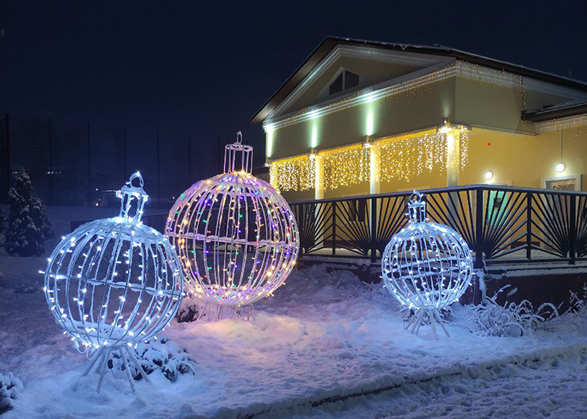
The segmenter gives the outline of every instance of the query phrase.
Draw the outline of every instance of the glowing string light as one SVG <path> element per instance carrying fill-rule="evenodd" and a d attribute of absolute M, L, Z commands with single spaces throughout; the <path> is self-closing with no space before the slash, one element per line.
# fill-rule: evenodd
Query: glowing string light
<path fill-rule="evenodd" d="M 73 341 L 80 352 L 93 353 L 93 357 L 83 376 L 87 375 L 95 367 L 100 375 L 98 393 L 101 388 L 109 360 L 113 352 L 118 352 L 129 372 L 129 361 L 133 363 L 148 382 L 147 376 L 129 348 L 154 337 L 165 328 L 174 317 L 181 303 L 183 281 L 182 272 L 178 257 L 172 247 L 162 234 L 142 223 L 143 208 L 149 197 L 144 191 L 142 176 L 137 171 L 117 195 L 122 199 L 119 217 L 98 220 L 82 225 L 62 240 L 53 251 L 44 274 L 44 291 L 49 308 L 58 324 Z M 128 374 L 129 381 L 134 392 L 133 378 Z"/>
<path fill-rule="evenodd" d="M 393 237 L 386 247 L 382 257 L 382 275 L 386 289 L 402 304 L 417 312 L 406 328 L 417 334 L 424 316 L 429 317 L 436 337 L 435 321 L 441 325 L 447 336 L 449 335 L 440 318 L 439 311 L 458 300 L 463 294 L 471 282 L 473 271 L 472 255 L 468 246 L 462 237 L 450 227 L 426 221 L 426 205 L 420 193 L 414 192 L 408 204 L 409 224 Z"/>
<path fill-rule="evenodd" d="M 362 143 L 338 149 L 319 152 L 323 165 L 324 177 L 322 184 L 325 190 L 332 190 L 342 186 L 348 186 L 370 181 L 372 175 L 376 176 L 378 181 L 404 180 L 409 181 L 425 172 L 437 171 L 441 174 L 447 170 L 448 150 L 445 132 L 435 132 L 404 138 L 385 138 L 369 142 L 367 147 Z M 309 156 L 297 156 L 293 158 L 273 161 L 270 166 L 271 184 L 280 191 L 301 191 L 314 189 L 316 172 L 315 161 Z M 468 164 L 468 130 L 458 128 L 460 134 L 459 161 L 462 170 Z M 378 153 L 377 167 L 370 169 L 370 153 Z"/>
<path fill-rule="evenodd" d="M 193 295 L 208 304 L 231 307 L 239 314 L 237 309 L 271 295 L 286 279 L 294 267 L 299 249 L 299 234 L 294 215 L 286 201 L 272 186 L 250 174 L 252 163 L 252 147 L 242 144 L 242 136 L 239 131 L 236 143 L 225 147 L 224 173 L 194 184 L 179 197 L 169 214 L 165 233 L 176 248 L 187 279 L 186 286 Z"/>

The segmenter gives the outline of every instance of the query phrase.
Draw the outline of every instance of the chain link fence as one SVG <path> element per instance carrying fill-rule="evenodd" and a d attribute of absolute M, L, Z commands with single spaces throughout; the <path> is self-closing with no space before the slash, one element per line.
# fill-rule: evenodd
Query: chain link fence
<path fill-rule="evenodd" d="M 59 206 L 118 205 L 115 193 L 135 170 L 140 170 L 145 179 L 146 189 L 155 205 L 169 207 L 181 192 L 198 179 L 206 177 L 218 171 L 220 157 L 216 141 L 204 141 L 197 139 L 189 133 L 180 134 L 156 130 L 134 133 L 124 127 L 106 127 L 95 124 L 39 117 L 7 114 L 0 117 L 0 202 L 6 203 L 11 174 L 23 167 L 31 177 L 35 192 L 46 204 Z"/>

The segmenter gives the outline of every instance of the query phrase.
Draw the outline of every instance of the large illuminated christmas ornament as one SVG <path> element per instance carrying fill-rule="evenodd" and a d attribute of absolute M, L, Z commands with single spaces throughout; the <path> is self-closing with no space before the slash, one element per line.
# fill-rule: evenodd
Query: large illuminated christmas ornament
<path fill-rule="evenodd" d="M 123 360 L 131 386 L 134 392 L 133 380 L 130 374 L 129 362 L 133 362 L 147 382 L 147 376 L 131 350 L 140 342 L 151 339 L 165 328 L 174 317 L 180 305 L 182 296 L 183 276 L 179 260 L 173 248 L 164 236 L 141 222 L 143 207 L 149 197 L 143 189 L 143 177 L 137 171 L 120 191 L 121 209 L 119 217 L 98 220 L 82 225 L 60 242 L 51 255 L 45 273 L 45 295 L 50 309 L 59 325 L 74 342 L 77 349 L 93 356 L 83 376 L 87 375 L 95 367 L 100 376 L 98 387 L 100 391 L 108 363 L 114 352 Z"/>
<path fill-rule="evenodd" d="M 186 288 L 199 300 L 205 303 L 200 313 L 208 311 L 207 318 L 213 317 L 209 307 L 214 308 L 219 318 L 222 314 L 222 307 L 230 308 L 230 312 L 242 316 L 241 306 L 249 305 L 272 294 L 286 279 L 294 267 L 299 249 L 299 234 L 293 213 L 286 201 L 271 185 L 251 175 L 253 152 L 252 147 L 242 144 L 242 135 L 239 131 L 236 143 L 225 146 L 224 173 L 209 179 L 197 182 L 182 194 L 170 211 L 165 233 L 177 250 L 186 278 Z"/>
<path fill-rule="evenodd" d="M 408 203 L 409 224 L 393 237 L 386 247 L 382 257 L 382 270 L 385 286 L 400 303 L 416 311 L 406 328 L 417 334 L 423 320 L 429 319 L 436 337 L 435 322 L 439 323 L 448 337 L 449 335 L 440 317 L 439 311 L 456 301 L 461 297 L 471 282 L 473 270 L 472 257 L 469 247 L 461 236 L 450 227 L 427 221 L 426 214 L 426 205 L 420 193 L 414 192 Z"/>

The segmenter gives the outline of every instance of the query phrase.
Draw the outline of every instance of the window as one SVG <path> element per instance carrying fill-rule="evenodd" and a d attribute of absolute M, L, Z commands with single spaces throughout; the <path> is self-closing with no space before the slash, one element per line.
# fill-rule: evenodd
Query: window
<path fill-rule="evenodd" d="M 359 85 L 359 76 L 353 73 L 346 71 L 344 72 L 345 84 L 344 82 L 345 87 L 345 90 Z"/>
<path fill-rule="evenodd" d="M 329 87 L 329 95 L 332 95 L 354 87 L 359 86 L 359 76 L 355 74 L 348 71 L 344 70 L 339 75 L 331 84 Z"/>
<path fill-rule="evenodd" d="M 329 94 L 331 95 L 342 91 L 343 89 L 343 73 L 341 73 L 330 86 L 329 89 Z"/>

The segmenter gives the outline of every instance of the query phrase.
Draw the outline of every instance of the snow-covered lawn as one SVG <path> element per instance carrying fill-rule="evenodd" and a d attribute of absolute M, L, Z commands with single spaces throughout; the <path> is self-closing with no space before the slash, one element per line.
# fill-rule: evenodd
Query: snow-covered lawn
<path fill-rule="evenodd" d="M 132 394 L 127 381 L 108 375 L 101 394 L 95 393 L 96 379 L 91 376 L 83 380 L 77 392 L 71 387 L 83 370 L 86 360 L 63 334 L 48 311 L 41 288 L 42 278 L 37 272 L 45 264 L 45 258 L 11 258 L 0 254 L 0 270 L 5 273 L 0 285 L 0 373 L 12 372 L 24 382 L 25 389 L 14 410 L 6 413 L 6 418 L 106 418 L 287 417 L 342 417 L 346 418 L 381 417 L 482 417 L 486 416 L 535 417 L 549 414 L 553 417 L 587 417 L 585 392 L 587 388 L 586 380 L 587 320 L 568 316 L 556 322 L 549 330 L 518 338 L 483 338 L 456 324 L 448 325 L 451 337 L 434 340 L 430 329 L 422 328 L 419 337 L 406 332 L 395 300 L 383 288 L 366 286 L 349 271 L 330 272 L 323 266 L 316 266 L 295 272 L 273 298 L 256 305 L 256 321 L 226 319 L 214 322 L 173 323 L 164 334 L 189 352 L 197 361 L 196 376 L 184 375 L 172 384 L 157 372 L 151 375 L 153 383 L 137 382 L 137 396 Z M 464 309 L 457 307 L 455 313 L 458 318 Z"/>

